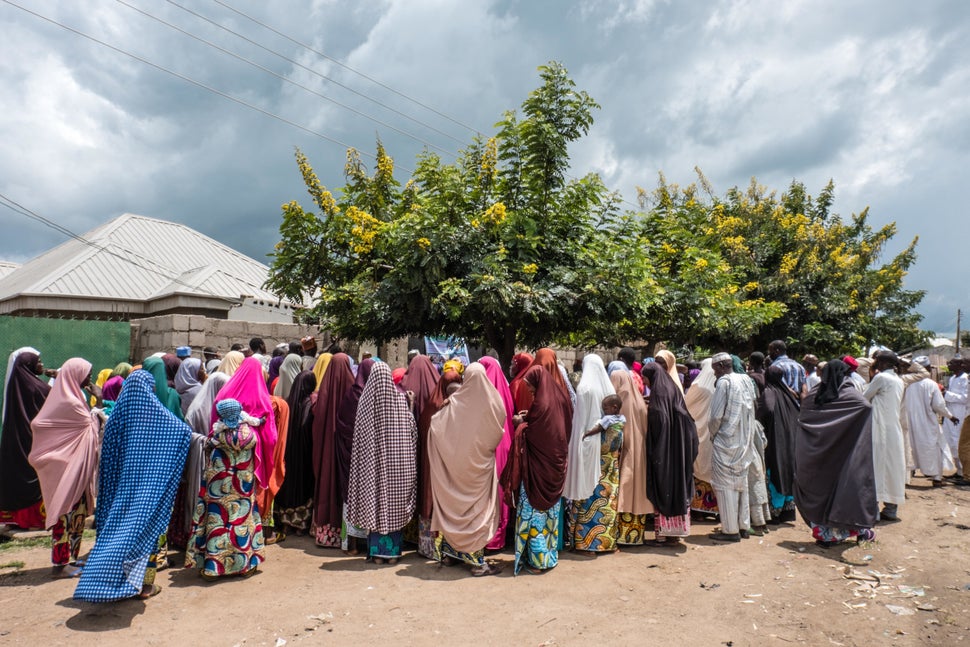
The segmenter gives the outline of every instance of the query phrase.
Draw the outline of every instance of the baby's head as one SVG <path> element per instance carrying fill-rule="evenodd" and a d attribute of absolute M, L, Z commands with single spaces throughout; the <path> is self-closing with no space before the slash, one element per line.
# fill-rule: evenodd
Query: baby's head
<path fill-rule="evenodd" d="M 216 405 L 217 414 L 222 421 L 229 429 L 237 429 L 242 417 L 242 406 L 236 399 L 225 399 L 218 402 Z"/>
<path fill-rule="evenodd" d="M 452 382 L 447 385 L 446 390 L 446 397 L 449 397 L 459 390 L 461 387 L 461 382 Z"/>
<path fill-rule="evenodd" d="M 620 413 L 622 405 L 622 401 L 620 397 L 614 393 L 605 397 L 602 401 L 601 405 L 604 415 L 616 415 Z"/>

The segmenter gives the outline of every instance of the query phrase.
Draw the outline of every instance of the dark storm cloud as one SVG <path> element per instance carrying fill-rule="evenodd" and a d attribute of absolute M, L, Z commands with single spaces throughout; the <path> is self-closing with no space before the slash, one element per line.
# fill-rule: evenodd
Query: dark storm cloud
<path fill-rule="evenodd" d="M 419 0 L 354 3 L 326 0 L 279 3 L 231 0 L 227 3 L 455 119 L 456 123 L 326 60 L 212 2 L 184 5 L 332 79 L 328 80 L 264 52 L 166 2 L 125 1 L 410 135 L 401 134 L 212 49 L 111 0 L 81 3 L 32 3 L 30 8 L 300 125 L 360 149 L 366 160 L 379 137 L 395 159 L 402 182 L 425 146 L 439 146 L 446 161 L 478 131 L 490 135 L 504 110 L 516 108 L 537 83 L 536 66 L 553 59 L 565 62 L 577 84 L 602 104 L 590 135 L 573 148 L 573 174 L 600 171 L 609 185 L 633 198 L 635 186 L 654 187 L 659 171 L 677 183 L 694 182 L 693 166 L 700 166 L 720 193 L 755 176 L 761 183 L 781 191 L 796 177 L 816 194 L 831 177 L 837 184 L 836 209 L 845 215 L 871 205 L 873 227 L 895 219 L 900 231 L 892 253 L 920 234 L 919 261 L 908 282 L 929 292 L 923 307 L 927 327 L 946 330 L 949 310 L 970 305 L 968 287 L 949 270 L 959 248 L 952 229 L 963 221 L 962 172 L 967 167 L 970 67 L 964 54 L 970 12 L 960 0 L 929 2 L 789 2 L 683 3 L 658 0 L 592 0 L 566 4 L 552 0 L 481 0 L 459 3 Z M 0 191 L 81 233 L 125 211 L 183 222 L 261 261 L 276 243 L 281 204 L 294 199 L 312 207 L 294 163 L 294 146 L 305 150 L 324 185 L 340 188 L 345 155 L 343 146 L 278 121 L 0 4 L 0 141 Z M 1 221 L 14 223 L 20 235 L 0 240 L 0 258 L 23 260 L 59 243 L 61 235 L 5 210 Z M 392 107 L 391 111 L 334 84 L 335 80 Z"/>

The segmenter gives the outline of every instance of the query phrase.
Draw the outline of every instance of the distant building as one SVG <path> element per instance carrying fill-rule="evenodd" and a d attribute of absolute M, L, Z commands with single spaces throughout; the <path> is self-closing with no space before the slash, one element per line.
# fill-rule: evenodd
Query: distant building
<path fill-rule="evenodd" d="M 268 277 L 268 267 L 186 226 L 133 214 L 125 214 L 81 236 L 85 240 L 71 240 L 19 266 L 11 263 L 0 263 L 0 315 L 105 319 L 125 321 L 168 314 L 188 314 L 239 321 L 292 323 L 295 304 L 282 301 L 261 287 Z"/>

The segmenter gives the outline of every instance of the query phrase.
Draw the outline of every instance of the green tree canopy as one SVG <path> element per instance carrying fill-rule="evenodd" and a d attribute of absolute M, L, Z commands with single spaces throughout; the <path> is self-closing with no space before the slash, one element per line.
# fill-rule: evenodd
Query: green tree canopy
<path fill-rule="evenodd" d="M 916 239 L 888 262 L 880 263 L 882 251 L 897 231 L 894 222 L 875 230 L 868 224 L 868 208 L 846 221 L 829 211 L 834 197 L 834 184 L 830 182 L 816 198 L 809 195 L 802 183 L 795 181 L 779 196 L 752 180 L 747 189 L 731 188 L 723 198 L 716 196 L 699 170 L 703 199 L 693 185 L 682 191 L 661 179 L 654 208 L 646 217 L 647 222 L 666 212 L 664 205 L 674 204 L 682 210 L 694 205 L 694 219 L 687 222 L 703 245 L 716 249 L 730 268 L 731 280 L 726 289 L 739 299 L 765 305 L 784 304 L 784 308 L 766 324 L 728 328 L 728 334 L 711 327 L 701 327 L 694 338 L 708 346 L 729 346 L 748 339 L 750 349 L 765 350 L 772 339 L 784 339 L 797 351 L 811 351 L 823 356 L 843 352 L 862 352 L 872 341 L 900 350 L 922 344 L 928 334 L 918 328 L 922 317 L 914 310 L 925 293 L 903 289 L 903 279 L 915 259 Z M 702 312 L 702 303 L 694 311 Z"/>
<path fill-rule="evenodd" d="M 492 138 L 476 138 L 449 164 L 428 151 L 419 156 L 414 174 L 403 187 L 394 177 L 394 162 L 378 141 L 375 167 L 369 171 L 355 150 L 348 150 L 344 186 L 335 196 L 321 184 L 305 155 L 298 150 L 295 158 L 317 211 L 308 211 L 295 201 L 286 204 L 267 286 L 278 294 L 301 303 L 311 293 L 313 302 L 306 314 L 341 337 L 382 342 L 407 335 L 457 335 L 495 348 L 506 363 L 518 347 L 533 347 L 552 342 L 584 347 L 636 339 L 731 346 L 753 339 L 758 348 L 775 336 L 821 351 L 859 346 L 871 339 L 901 346 L 920 337 L 914 310 L 923 293 L 902 290 L 902 277 L 915 258 L 914 244 L 887 264 L 876 266 L 878 256 L 895 231 L 893 224 L 874 232 L 867 224 L 865 212 L 846 223 L 828 213 L 833 188 L 829 186 L 814 200 L 797 181 L 779 198 L 756 184 L 716 197 L 701 175 L 702 196 L 694 184 L 684 188 L 661 181 L 653 193 L 640 192 L 641 210 L 626 210 L 596 174 L 570 179 L 569 146 L 588 133 L 597 104 L 587 93 L 577 90 L 561 64 L 540 67 L 541 86 L 530 94 L 519 111 L 505 112 Z"/>

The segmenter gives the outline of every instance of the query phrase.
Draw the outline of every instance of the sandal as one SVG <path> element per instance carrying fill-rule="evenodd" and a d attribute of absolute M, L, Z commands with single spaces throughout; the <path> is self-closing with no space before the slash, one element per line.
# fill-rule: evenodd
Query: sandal
<path fill-rule="evenodd" d="M 156 584 L 152 584 L 150 589 L 146 593 L 145 587 L 143 587 L 141 592 L 135 596 L 140 600 L 146 600 L 157 595 L 161 592 L 162 588 L 161 586 Z"/>
<path fill-rule="evenodd" d="M 81 567 L 69 565 L 61 565 L 52 567 L 52 574 L 55 579 L 70 579 L 80 577 L 82 571 Z"/>
<path fill-rule="evenodd" d="M 737 543 L 741 541 L 741 534 L 728 534 L 721 531 L 717 531 L 708 535 L 709 538 L 715 541 Z"/>
<path fill-rule="evenodd" d="M 486 563 L 482 566 L 471 569 L 471 575 L 474 577 L 481 577 L 499 574 L 502 570 L 504 568 L 500 565 Z"/>

